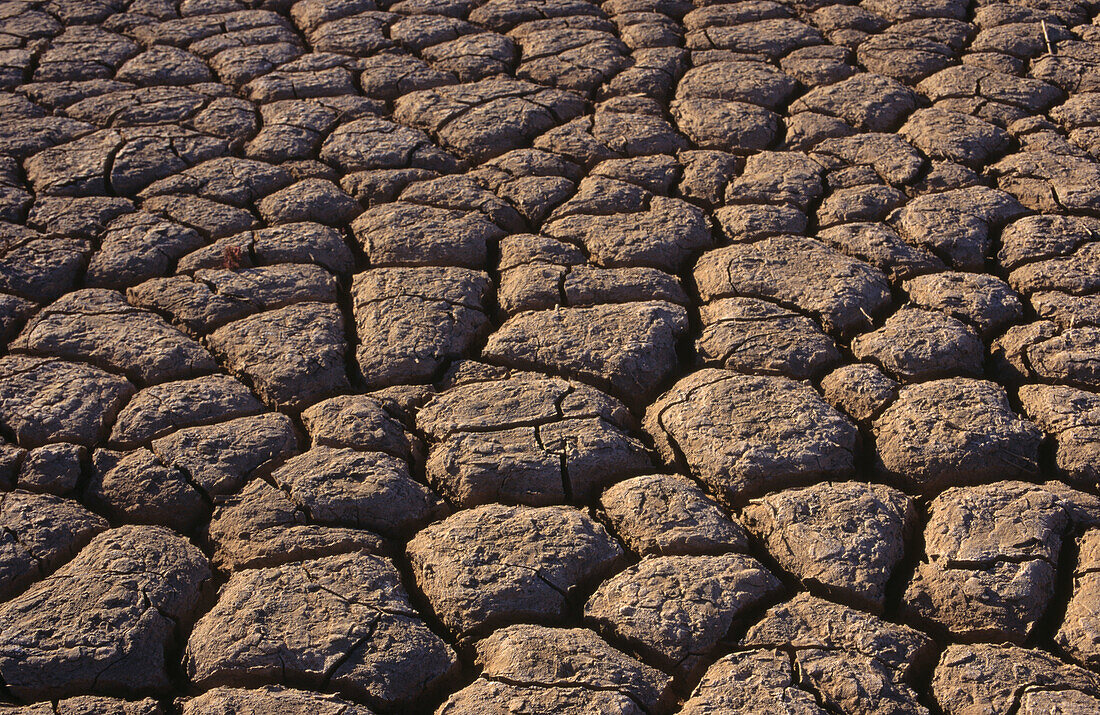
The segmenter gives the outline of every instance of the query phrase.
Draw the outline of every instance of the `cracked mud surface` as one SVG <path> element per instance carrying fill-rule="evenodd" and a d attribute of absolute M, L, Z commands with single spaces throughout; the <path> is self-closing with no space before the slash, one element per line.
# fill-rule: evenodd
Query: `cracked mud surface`
<path fill-rule="evenodd" d="M 1083 715 L 1100 712 L 1100 1 L 1072 0 L 0 0 L 0 712 L 14 715 L 511 714 Z"/>

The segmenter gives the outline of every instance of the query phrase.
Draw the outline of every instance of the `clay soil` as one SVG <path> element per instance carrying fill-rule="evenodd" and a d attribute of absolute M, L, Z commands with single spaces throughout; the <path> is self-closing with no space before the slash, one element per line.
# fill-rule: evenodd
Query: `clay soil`
<path fill-rule="evenodd" d="M 1100 712 L 1100 1 L 1074 0 L 0 0 L 0 713 L 31 715 L 500 714 L 1084 715 Z"/>

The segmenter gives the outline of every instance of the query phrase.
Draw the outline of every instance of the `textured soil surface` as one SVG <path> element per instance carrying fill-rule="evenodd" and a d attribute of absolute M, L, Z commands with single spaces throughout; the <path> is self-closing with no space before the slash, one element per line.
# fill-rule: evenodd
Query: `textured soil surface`
<path fill-rule="evenodd" d="M 1100 712 L 1100 0 L 0 0 L 0 714 L 25 715 L 503 714 L 1084 715 Z"/>

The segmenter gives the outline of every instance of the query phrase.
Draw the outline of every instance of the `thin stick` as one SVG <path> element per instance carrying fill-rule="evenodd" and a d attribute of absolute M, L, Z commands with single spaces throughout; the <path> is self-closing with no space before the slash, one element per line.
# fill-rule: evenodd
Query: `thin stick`
<path fill-rule="evenodd" d="M 1051 55 L 1055 55 L 1050 39 L 1047 26 L 1045 20 L 1041 20 L 1041 25 L 1045 40 L 1047 49 L 1047 54 Z"/>

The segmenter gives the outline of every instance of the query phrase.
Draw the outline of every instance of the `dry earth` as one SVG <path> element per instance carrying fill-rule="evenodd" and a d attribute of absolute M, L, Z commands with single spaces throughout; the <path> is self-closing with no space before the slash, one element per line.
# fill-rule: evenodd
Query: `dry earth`
<path fill-rule="evenodd" d="M 0 713 L 53 715 L 462 713 L 1084 715 L 1100 706 L 1100 0 L 486 0 L 2 0 L 0 20 Z"/>

